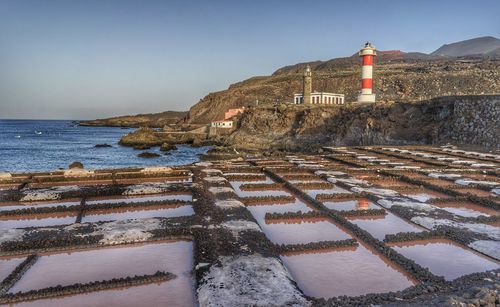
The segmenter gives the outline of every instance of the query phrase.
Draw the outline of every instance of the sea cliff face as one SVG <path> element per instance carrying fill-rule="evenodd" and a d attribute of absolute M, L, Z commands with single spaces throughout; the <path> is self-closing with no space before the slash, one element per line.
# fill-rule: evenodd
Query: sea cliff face
<path fill-rule="evenodd" d="M 370 105 L 328 106 L 317 106 L 313 107 L 290 105 L 251 108 L 243 115 L 235 132 L 226 138 L 225 144 L 242 149 L 269 150 L 293 150 L 312 151 L 326 145 L 371 145 L 435 144 L 454 143 L 499 148 L 499 143 L 497 137 L 500 124 L 500 95 L 472 96 L 442 97 L 413 103 L 379 103 Z"/>

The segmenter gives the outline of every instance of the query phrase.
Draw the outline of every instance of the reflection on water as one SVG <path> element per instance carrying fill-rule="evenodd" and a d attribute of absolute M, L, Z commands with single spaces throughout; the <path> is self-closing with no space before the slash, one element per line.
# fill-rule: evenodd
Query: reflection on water
<path fill-rule="evenodd" d="M 320 221 L 316 222 L 307 220 L 302 220 L 302 222 L 293 221 L 293 223 L 278 223 L 280 224 L 272 223 L 273 224 L 264 223 L 260 225 L 263 231 L 271 242 L 278 244 L 295 244 L 334 240 L 342 240 L 349 239 L 352 237 L 333 224 L 327 221 Z"/>
<path fill-rule="evenodd" d="M 173 200 L 192 201 L 192 195 L 189 193 L 180 194 L 169 194 L 146 196 L 133 196 L 114 198 L 97 198 L 85 201 L 87 205 L 91 205 L 101 203 L 107 203 L 111 204 L 118 203 L 125 203 L 130 204 L 128 203 L 149 202 L 156 202 L 168 200 Z"/>
<path fill-rule="evenodd" d="M 133 219 L 141 219 L 157 217 L 174 217 L 194 215 L 195 214 L 191 205 L 178 205 L 180 206 L 165 208 L 152 207 L 132 208 L 128 208 L 108 210 L 101 210 L 89 213 L 82 217 L 82 223 L 93 222 L 122 220 Z"/>
<path fill-rule="evenodd" d="M 8 216 L 0 218 L 0 229 L 36 227 L 43 227 L 61 225 L 67 225 L 75 223 L 77 217 L 77 213 L 46 213 L 48 214 L 24 215 L 12 216 Z"/>
<path fill-rule="evenodd" d="M 353 199 L 351 200 L 347 200 L 331 201 L 323 202 L 323 203 L 326 207 L 330 209 L 342 211 L 361 210 L 375 209 L 379 209 L 381 208 L 370 201 L 366 199 Z"/>
<path fill-rule="evenodd" d="M 175 274 L 191 270 L 192 243 L 185 241 L 174 242 L 140 244 L 121 247 L 105 248 L 64 253 L 51 253 L 43 254 L 38 260 L 23 276 L 10 291 L 12 293 L 37 289 L 59 285 L 69 285 L 77 283 L 84 283 L 136 275 L 153 274 L 158 270 L 171 272 Z"/>
<path fill-rule="evenodd" d="M 52 267 L 57 267 L 55 272 L 38 269 L 37 273 L 30 275 L 36 277 L 44 273 L 48 277 L 45 283 L 38 277 L 38 282 L 34 281 L 29 284 L 24 283 L 25 287 L 38 287 L 38 283 L 45 286 L 59 282 L 66 282 L 73 283 L 76 279 L 79 283 L 83 280 L 101 280 L 112 276 L 152 274 L 156 270 L 163 270 L 176 274 L 177 278 L 165 282 L 89 293 L 21 303 L 14 306 L 19 307 L 58 306 L 121 306 L 125 307 L 144 306 L 195 306 L 194 282 L 190 273 L 192 268 L 192 242 L 174 242 L 172 243 L 151 244 L 140 247 L 136 252 L 129 252 L 117 247 L 118 252 L 98 255 L 94 254 L 83 255 L 91 257 L 78 257 L 71 260 L 73 267 L 72 269 L 68 259 L 64 260 L 60 267 L 56 266 L 56 260 L 50 261 Z M 70 268 L 67 274 L 63 274 L 66 267 Z M 83 260 L 81 266 L 77 260 Z M 98 271 L 103 269 L 103 275 Z M 102 262 L 101 266 L 96 264 Z"/>
<path fill-rule="evenodd" d="M 246 184 L 268 184 L 275 183 L 273 180 L 266 176 L 266 180 L 256 180 L 234 181 L 230 181 L 231 186 L 232 186 L 235 191 L 236 194 L 240 197 L 255 196 L 284 195 L 288 195 L 288 193 L 287 193 L 282 190 L 273 190 L 251 191 L 242 191 L 240 188 L 241 185 Z M 277 194 L 273 194 L 274 192 L 279 193 Z"/>
<path fill-rule="evenodd" d="M 477 217 L 482 215 L 485 216 L 496 216 L 500 214 L 498 211 L 482 206 L 469 202 L 462 201 L 460 202 L 454 202 L 432 203 L 442 209 L 457 215 L 467 217 Z"/>
<path fill-rule="evenodd" d="M 25 260 L 25 258 L 8 258 L 4 259 L 0 258 L 0 282 L 4 280 L 21 262 Z"/>
<path fill-rule="evenodd" d="M 417 191 L 402 193 L 403 194 L 408 197 L 415 200 L 422 202 L 426 202 L 432 199 L 437 198 L 451 198 L 451 196 L 446 194 L 427 189 L 423 189 Z"/>
<path fill-rule="evenodd" d="M 345 250 L 341 249 L 324 253 L 303 253 L 299 255 L 282 255 L 281 258 L 302 291 L 307 295 L 326 298 L 334 297 L 342 295 L 355 296 L 370 293 L 379 293 L 402 290 L 413 285 L 412 281 L 406 276 L 391 267 L 378 256 L 374 254 L 362 245 L 360 245 L 354 250 Z"/>
<path fill-rule="evenodd" d="M 231 184 L 234 189 L 236 193 L 239 197 L 253 197 L 274 196 L 289 196 L 292 195 L 284 190 L 277 189 L 271 190 L 262 190 L 250 191 L 242 190 L 240 189 L 240 185 L 237 185 L 231 182 Z"/>
<path fill-rule="evenodd" d="M 296 199 L 294 203 L 287 204 L 273 205 L 267 205 L 251 206 L 247 207 L 247 208 L 260 225 L 264 224 L 265 214 L 268 213 L 279 213 L 294 212 L 301 211 L 305 213 L 314 210 L 299 199 Z"/>
<path fill-rule="evenodd" d="M 23 202 L 12 203 L 7 205 L 0 205 L 0 211 L 14 210 L 32 208 L 44 208 L 48 207 L 67 206 L 67 207 L 80 205 L 80 201 L 79 200 L 75 201 L 53 202 L 42 202 L 38 203 L 28 202 L 23 203 Z"/>
<path fill-rule="evenodd" d="M 407 222 L 391 213 L 387 212 L 386 216 L 378 216 L 356 217 L 349 218 L 350 221 L 366 231 L 379 240 L 383 240 L 387 234 L 395 234 L 401 232 L 421 232 L 423 229 L 415 225 Z"/>
<path fill-rule="evenodd" d="M 421 241 L 409 242 L 394 244 L 392 248 L 406 257 L 411 259 L 420 265 L 429 269 L 434 274 L 440 276 L 444 276 L 446 280 L 452 280 L 461 276 L 477 272 L 481 272 L 500 268 L 500 266 L 498 262 L 467 249 L 458 246 L 449 241 L 443 240 L 423 240 Z"/>

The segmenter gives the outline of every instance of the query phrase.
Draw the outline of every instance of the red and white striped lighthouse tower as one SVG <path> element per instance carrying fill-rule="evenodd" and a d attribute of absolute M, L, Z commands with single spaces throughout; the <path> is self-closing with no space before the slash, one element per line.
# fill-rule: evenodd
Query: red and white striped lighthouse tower
<path fill-rule="evenodd" d="M 362 88 L 361 93 L 358 97 L 358 102 L 375 102 L 375 94 L 372 93 L 373 84 L 372 80 L 373 68 L 373 59 L 376 55 L 376 51 L 375 47 L 371 45 L 368 41 L 363 48 L 359 51 L 359 55 L 362 59 Z"/>

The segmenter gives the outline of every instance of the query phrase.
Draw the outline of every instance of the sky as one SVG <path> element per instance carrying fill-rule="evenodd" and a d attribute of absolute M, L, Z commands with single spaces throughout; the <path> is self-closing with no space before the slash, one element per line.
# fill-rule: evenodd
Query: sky
<path fill-rule="evenodd" d="M 175 1 L 135 0 L 0 0 L 0 118 L 37 119 L 90 119 L 129 114 L 157 112 L 169 110 L 187 110 L 208 93 L 226 89 L 230 84 L 258 75 L 268 75 L 280 67 L 306 61 L 323 60 L 352 55 L 367 41 L 371 41 L 379 50 L 399 49 L 405 51 L 432 52 L 443 44 L 481 36 L 493 36 L 500 38 L 500 0 L 424 0 L 414 1 L 398 0 L 356 1 L 338 0 L 316 1 L 235 0 Z"/>

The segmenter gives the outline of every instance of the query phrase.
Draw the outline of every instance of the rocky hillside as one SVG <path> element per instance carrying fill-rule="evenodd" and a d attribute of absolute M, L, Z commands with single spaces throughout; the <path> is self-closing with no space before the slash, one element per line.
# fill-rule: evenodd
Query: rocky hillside
<path fill-rule="evenodd" d="M 183 118 L 186 116 L 187 112 L 166 111 L 161 113 L 145 114 L 122 116 L 104 119 L 100 119 L 88 121 L 83 121 L 78 124 L 85 126 L 100 126 L 123 127 L 143 127 L 160 128 L 166 125 L 175 124 L 179 122 Z"/>
<path fill-rule="evenodd" d="M 487 55 L 495 53 L 500 51 L 500 39 L 493 37 L 489 36 L 487 37 L 481 37 L 458 42 L 449 44 L 445 44 L 431 54 L 434 55 L 456 57 L 476 55 Z"/>
<path fill-rule="evenodd" d="M 358 145 L 389 144 L 393 145 L 414 144 L 439 144 L 450 143 L 484 146 L 497 149 L 500 145 L 496 136 L 500 133 L 500 95 L 494 96 L 476 96 L 444 97 L 413 103 L 380 103 L 369 105 L 353 105 L 344 107 L 328 106 L 318 106 L 310 108 L 299 105 L 286 105 L 250 108 L 241 118 L 238 129 L 225 140 L 226 144 L 240 149 L 277 150 L 317 150 L 320 146 L 331 145 Z"/>
<path fill-rule="evenodd" d="M 500 59 L 460 59 L 426 55 L 419 53 L 405 53 L 398 50 L 388 52 L 380 52 L 376 59 L 374 71 L 374 90 L 379 101 L 411 101 L 428 99 L 439 96 L 457 95 L 500 94 Z M 291 102 L 294 93 L 302 92 L 302 73 L 307 63 L 313 68 L 313 89 L 319 91 L 342 93 L 346 94 L 346 101 L 355 101 L 360 88 L 360 80 L 361 68 L 358 56 L 353 56 L 321 62 L 304 63 L 281 68 L 270 76 L 256 77 L 231 85 L 227 90 L 209 94 L 189 110 L 186 122 L 191 123 L 205 123 L 222 118 L 224 111 L 229 108 L 255 104 L 257 99 L 261 105 L 279 102 Z"/>

